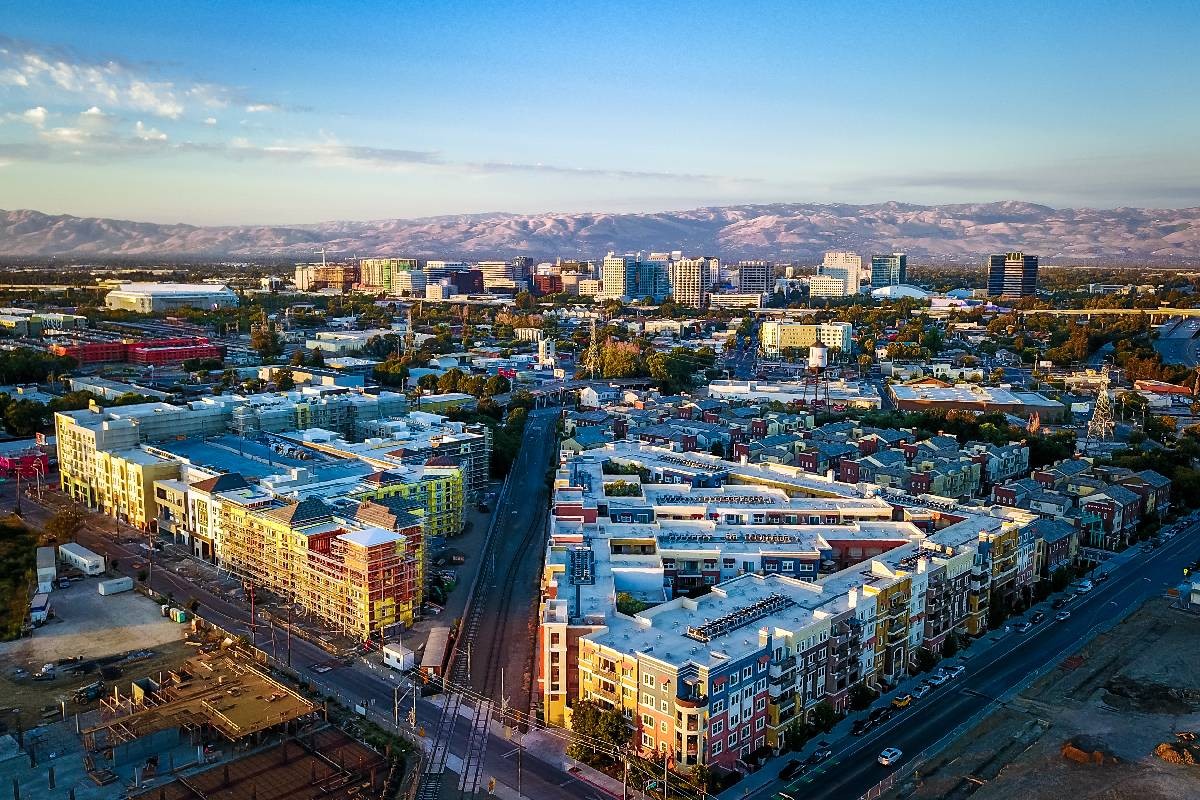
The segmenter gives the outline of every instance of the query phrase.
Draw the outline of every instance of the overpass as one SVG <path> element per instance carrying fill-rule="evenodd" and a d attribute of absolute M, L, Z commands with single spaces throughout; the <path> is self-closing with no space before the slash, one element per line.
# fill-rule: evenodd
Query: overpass
<path fill-rule="evenodd" d="M 1049 309 L 1015 310 L 1011 312 L 1023 316 L 1028 316 L 1042 314 L 1050 314 L 1058 316 L 1074 316 L 1089 319 L 1094 316 L 1130 316 L 1143 315 L 1148 317 L 1152 323 L 1156 320 L 1164 321 L 1173 317 L 1200 317 L 1200 308 L 1160 308 L 1108 309 Z"/>

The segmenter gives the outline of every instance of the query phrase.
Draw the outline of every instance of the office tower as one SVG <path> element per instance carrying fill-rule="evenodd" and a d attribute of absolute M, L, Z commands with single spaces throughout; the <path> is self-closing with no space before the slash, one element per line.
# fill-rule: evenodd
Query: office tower
<path fill-rule="evenodd" d="M 871 288 L 874 289 L 906 283 L 906 254 L 900 253 L 893 253 L 889 255 L 873 255 L 871 259 Z"/>
<path fill-rule="evenodd" d="M 1034 296 L 1036 292 L 1038 269 L 1038 257 L 1034 255 L 1027 255 L 1021 252 L 1012 252 L 1005 254 L 994 254 L 989 257 L 988 262 L 987 287 L 989 296 L 1019 297 Z"/>
<path fill-rule="evenodd" d="M 843 278 L 835 277 L 831 275 L 822 274 L 811 277 L 808 281 L 810 298 L 841 298 L 847 296 L 848 292 L 846 282 Z"/>
<path fill-rule="evenodd" d="M 825 253 L 823 262 L 819 269 L 819 275 L 840 279 L 843 284 L 843 295 L 850 295 L 857 294 L 861 281 L 862 265 L 861 257 L 855 253 L 844 251 L 833 251 Z"/>
<path fill-rule="evenodd" d="M 528 283 L 530 279 L 534 263 L 533 258 L 528 256 L 517 256 L 512 261 L 512 277 L 514 281 Z"/>
<path fill-rule="evenodd" d="M 670 275 L 671 293 L 676 303 L 682 306 L 700 309 L 706 306 L 711 287 L 712 264 L 716 259 L 704 257 L 684 258 L 672 262 Z"/>
<path fill-rule="evenodd" d="M 390 277 L 391 283 L 388 293 L 404 297 L 424 297 L 427 284 L 426 276 L 424 272 L 417 270 L 408 270 L 393 272 Z"/>
<path fill-rule="evenodd" d="M 738 287 L 740 293 L 767 294 L 772 293 L 774 281 L 774 266 L 768 262 L 759 260 L 760 261 L 743 261 L 738 263 Z"/>
<path fill-rule="evenodd" d="M 400 258 L 365 258 L 359 260 L 359 286 L 363 289 L 369 291 L 379 291 L 389 293 L 396 293 L 393 284 L 396 275 L 402 272 L 409 272 L 420 269 L 418 259 Z"/>
<path fill-rule="evenodd" d="M 601 278 L 602 294 L 603 298 L 626 299 L 631 298 L 636 290 L 636 277 L 637 261 L 636 257 L 630 254 L 619 256 L 611 252 L 603 260 L 601 268 Z"/>
<path fill-rule="evenodd" d="M 511 262 L 505 261 L 486 261 L 480 262 L 475 266 L 483 275 L 484 290 L 489 291 L 496 289 L 510 289 L 514 286 L 513 266 Z"/>
<path fill-rule="evenodd" d="M 673 263 L 672 254 L 652 254 L 650 258 L 646 259 L 639 258 L 636 266 L 636 293 L 632 296 L 636 299 L 650 298 L 654 302 L 662 302 L 671 292 L 670 270 Z"/>
<path fill-rule="evenodd" d="M 461 262 L 438 260 L 426 261 L 425 272 L 429 282 L 434 283 L 448 277 L 452 278 L 458 273 L 470 269 L 470 266 L 465 262 Z"/>

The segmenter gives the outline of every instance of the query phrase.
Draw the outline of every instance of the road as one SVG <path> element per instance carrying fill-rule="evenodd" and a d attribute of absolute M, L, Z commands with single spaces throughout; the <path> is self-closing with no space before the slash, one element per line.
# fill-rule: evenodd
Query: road
<path fill-rule="evenodd" d="M 1154 340 L 1153 345 L 1164 363 L 1195 367 L 1200 364 L 1200 356 L 1198 352 L 1196 335 L 1200 333 L 1200 319 L 1182 319 L 1172 325 L 1164 326 L 1160 333 L 1160 337 Z"/>
<path fill-rule="evenodd" d="M 941 687 L 883 725 L 858 738 L 847 737 L 833 743 L 834 757 L 817 773 L 791 783 L 788 790 L 783 782 L 774 781 L 751 792 L 749 796 L 763 798 L 782 790 L 805 800 L 845 800 L 862 796 L 891 772 L 876 763 L 876 756 L 885 747 L 900 747 L 908 761 L 983 711 L 1042 668 L 1053 665 L 1097 634 L 1105 623 L 1134 609 L 1149 597 L 1161 596 L 1167 587 L 1175 585 L 1182 576 L 1182 567 L 1200 558 L 1200 525 L 1194 524 L 1158 549 L 1115 568 L 1111 580 L 1097 584 L 1095 590 L 1072 601 L 1066 608 L 1072 615 L 1064 622 L 1055 621 L 1054 613 L 1046 602 L 1034 607 L 1047 613 L 1048 619 L 1026 634 L 1010 633 L 992 648 L 963 662 L 967 673 Z M 735 787 L 731 796 L 746 797 Z M 763 769 L 777 771 L 779 766 L 770 764 Z"/>

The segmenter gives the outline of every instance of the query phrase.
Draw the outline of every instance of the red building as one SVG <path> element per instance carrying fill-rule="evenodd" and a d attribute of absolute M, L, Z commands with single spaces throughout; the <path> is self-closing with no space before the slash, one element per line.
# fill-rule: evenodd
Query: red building
<path fill-rule="evenodd" d="M 179 337 L 174 338 L 138 341 L 92 342 L 64 345 L 57 344 L 50 347 L 50 351 L 53 355 L 72 357 L 81 364 L 128 362 L 139 364 L 158 365 L 178 363 L 190 359 L 221 359 L 225 349 L 202 337 Z"/>
<path fill-rule="evenodd" d="M 561 293 L 563 289 L 562 279 L 560 275 L 536 275 L 534 278 L 534 286 L 537 294 L 542 295 L 548 295 Z"/>

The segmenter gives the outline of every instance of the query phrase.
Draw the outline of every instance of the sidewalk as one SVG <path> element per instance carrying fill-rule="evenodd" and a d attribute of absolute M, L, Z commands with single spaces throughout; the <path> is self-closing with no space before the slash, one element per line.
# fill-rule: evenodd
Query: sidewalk
<path fill-rule="evenodd" d="M 760 769 L 745 776 L 742 780 L 717 796 L 721 800 L 742 800 L 762 792 L 765 787 L 777 783 L 778 773 L 786 761 L 795 758 L 804 760 L 817 749 L 818 742 L 826 742 L 834 749 L 834 758 L 808 772 L 810 776 L 818 775 L 836 760 L 839 752 L 856 739 L 849 734 L 855 720 L 862 718 L 872 709 L 889 706 L 893 698 L 910 692 L 928 677 L 930 673 L 921 673 L 903 680 L 893 691 L 881 695 L 867 711 L 850 712 L 827 733 L 816 735 L 798 751 L 789 752 L 769 761 Z M 1013 640 L 1011 630 L 1015 620 L 1010 620 L 1003 629 L 989 632 L 953 657 L 939 662 L 938 668 L 961 664 L 968 666 L 996 648 Z M 1141 555 L 1141 545 L 1135 545 L 1115 554 L 1093 573 L 1096 575 L 1117 569 Z M 1051 618 L 1055 612 L 1051 607 L 1053 597 L 1033 605 L 1016 619 L 1027 617 L 1036 611 L 1041 611 Z M 953 680 L 932 692 L 912 707 L 917 708 L 954 684 Z"/>

